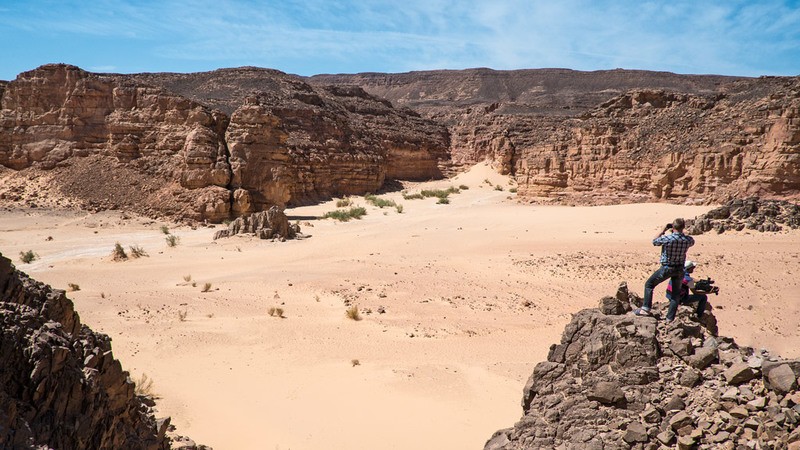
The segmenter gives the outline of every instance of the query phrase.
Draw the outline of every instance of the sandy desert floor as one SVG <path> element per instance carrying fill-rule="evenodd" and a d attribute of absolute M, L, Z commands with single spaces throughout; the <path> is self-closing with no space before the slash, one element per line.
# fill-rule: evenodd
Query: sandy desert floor
<path fill-rule="evenodd" d="M 135 380 L 145 374 L 153 380 L 161 415 L 171 415 L 180 433 L 218 449 L 480 449 L 495 430 L 512 425 L 521 416 L 521 390 L 536 363 L 545 359 L 549 346 L 557 341 L 572 312 L 596 305 L 601 296 L 614 294 L 620 281 L 627 281 L 633 291 L 642 294 L 644 281 L 657 266 L 659 249 L 649 242 L 662 225 L 679 216 L 690 218 L 708 211 L 711 207 L 650 204 L 592 207 L 541 206 L 518 203 L 507 179 L 481 166 L 454 179 L 407 186 L 409 191 L 465 185 L 470 189 L 451 195 L 450 205 L 437 204 L 435 199 L 403 200 L 399 192 L 381 196 L 402 203 L 403 209 L 369 207 L 362 197 L 353 199 L 369 211 L 364 218 L 344 223 L 313 218 L 335 208 L 335 202 L 286 210 L 311 238 L 280 243 L 239 236 L 213 242 L 214 227 L 189 228 L 110 212 L 93 214 L 50 210 L 0 211 L 0 251 L 36 279 L 64 289 L 75 283 L 81 290 L 68 293 L 86 324 L 113 337 L 114 352 Z M 785 357 L 800 357 L 800 230 L 777 233 L 737 232 L 699 236 L 689 258 L 701 263 L 694 274 L 716 279 L 722 294 L 711 298 L 722 334 L 735 337 L 740 344 L 769 349 Z M 150 256 L 117 263 L 109 258 L 115 243 L 141 246 Z M 19 251 L 34 250 L 41 258 L 27 265 L 18 261 Z M 180 238 L 179 246 L 167 247 L 161 225 Z M 357 305 L 364 320 L 354 321 L 344 315 L 348 305 Z M 268 315 L 269 308 L 283 308 L 285 318 Z M 663 284 L 655 297 L 663 301 Z"/>

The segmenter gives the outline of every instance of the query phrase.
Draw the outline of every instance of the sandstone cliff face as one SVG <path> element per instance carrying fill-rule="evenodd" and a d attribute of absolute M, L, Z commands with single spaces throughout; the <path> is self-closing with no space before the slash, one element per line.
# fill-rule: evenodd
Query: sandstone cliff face
<path fill-rule="evenodd" d="M 800 444 L 800 393 L 797 379 L 800 374 L 800 360 L 783 360 L 762 350 L 740 347 L 731 339 L 716 335 L 716 322 L 712 314 L 706 313 L 702 323 L 689 319 L 694 312 L 683 306 L 671 326 L 654 319 L 625 314 L 629 302 L 637 299 L 622 286 L 617 296 L 601 299 L 601 309 L 584 310 L 576 314 L 565 329 L 560 344 L 552 346 L 546 362 L 537 364 L 523 391 L 523 416 L 513 427 L 496 432 L 485 446 L 485 450 L 540 449 L 563 449 L 752 448 L 798 448 Z"/>
<path fill-rule="evenodd" d="M 234 212 L 241 213 L 262 210 L 271 204 L 304 204 L 337 195 L 361 194 L 378 191 L 386 178 L 403 179 L 430 179 L 442 177 L 442 168 L 449 158 L 447 134 L 444 128 L 430 123 L 409 112 L 393 110 L 390 105 L 367 94 L 359 88 L 328 87 L 315 89 L 300 80 L 284 80 L 284 86 L 277 90 L 252 97 L 234 112 L 226 136 L 231 156 L 232 177 L 231 188 L 235 189 Z"/>
<path fill-rule="evenodd" d="M 113 355 L 109 337 L 93 331 L 81 323 L 64 291 L 54 290 L 16 270 L 7 258 L 0 255 L 0 383 L 0 448 L 11 449 L 55 448 L 60 450 L 73 449 L 169 449 L 171 444 L 165 434 L 169 421 L 158 423 L 143 400 L 134 394 L 134 385 Z"/>
<path fill-rule="evenodd" d="M 43 169 L 52 169 L 58 165 L 67 167 L 79 157 L 94 157 L 96 164 L 90 169 L 99 175 L 115 163 L 122 163 L 145 178 L 157 179 L 162 187 L 153 192 L 152 205 L 164 204 L 164 213 L 174 213 L 167 198 L 183 195 L 205 200 L 194 213 L 194 219 L 220 220 L 228 215 L 228 195 L 225 189 L 230 180 L 230 170 L 226 156 L 224 137 L 227 120 L 225 116 L 186 99 L 160 90 L 127 82 L 123 77 L 91 74 L 73 66 L 54 64 L 23 73 L 7 85 L 0 99 L 0 164 L 18 171 L 32 166 Z M 132 191 L 137 189 L 121 180 L 113 188 Z M 103 191 L 98 193 L 101 198 L 92 198 L 96 190 L 88 189 L 87 194 L 91 201 L 102 202 Z M 89 186 L 93 183 L 91 174 L 83 182 Z"/>
<path fill-rule="evenodd" d="M 264 210 L 273 205 L 301 204 L 336 195 L 375 192 L 387 178 L 412 179 L 440 178 L 449 158 L 447 129 L 408 111 L 401 111 L 355 87 L 312 87 L 299 78 L 270 70 L 249 68 L 224 70 L 201 74 L 144 74 L 129 76 L 88 73 L 72 66 L 54 63 L 23 74 L 0 90 L 0 165 L 16 170 L 51 171 L 40 176 L 50 178 L 50 187 L 92 208 L 124 208 L 152 215 L 168 215 L 197 220 L 220 221 L 226 217 Z M 233 122 L 223 113 L 163 89 L 172 89 L 233 113 Z M 6 198 L 20 195 L 0 192 Z"/>
<path fill-rule="evenodd" d="M 413 72 L 406 74 L 329 75 L 312 77 L 313 82 L 357 84 L 373 94 L 385 96 L 397 104 L 410 106 L 448 126 L 451 136 L 451 158 L 457 168 L 489 159 L 498 171 L 516 177 L 520 197 L 548 201 L 606 203 L 661 200 L 714 202 L 751 195 L 787 198 L 800 198 L 800 152 L 798 116 L 800 81 L 796 78 L 739 79 L 730 77 L 682 75 L 635 71 L 579 72 L 555 69 L 501 72 L 482 69 L 462 71 Z"/>

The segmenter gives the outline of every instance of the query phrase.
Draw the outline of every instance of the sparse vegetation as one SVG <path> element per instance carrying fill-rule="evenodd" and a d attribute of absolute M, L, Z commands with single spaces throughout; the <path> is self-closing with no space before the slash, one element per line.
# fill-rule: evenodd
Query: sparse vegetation
<path fill-rule="evenodd" d="M 185 310 L 181 311 L 178 311 L 178 318 L 180 322 L 184 322 L 186 319 L 188 315 L 188 312 Z"/>
<path fill-rule="evenodd" d="M 346 317 L 355 321 L 359 321 L 362 319 L 358 308 L 357 305 L 353 305 L 346 309 Z"/>
<path fill-rule="evenodd" d="M 395 208 L 398 213 L 402 214 L 404 209 L 402 204 L 397 204 L 396 206 L 395 204 Z"/>
<path fill-rule="evenodd" d="M 130 251 L 130 256 L 134 258 L 147 257 L 149 257 L 149 254 L 141 247 L 137 245 L 133 245 L 129 247 Z"/>
<path fill-rule="evenodd" d="M 444 197 L 438 199 L 437 204 L 449 204 L 450 202 L 449 198 Z"/>
<path fill-rule="evenodd" d="M 359 219 L 363 216 L 367 214 L 366 209 L 362 207 L 352 207 L 348 210 L 341 209 L 328 212 L 323 215 L 324 219 L 331 218 L 345 222 L 351 219 Z"/>
<path fill-rule="evenodd" d="M 187 275 L 184 275 L 183 278 L 185 282 L 190 282 L 192 278 L 191 274 Z"/>
<path fill-rule="evenodd" d="M 197 284 L 196 282 L 192 282 L 191 286 L 194 287 L 198 286 L 197 285 Z"/>
<path fill-rule="evenodd" d="M 167 245 L 170 247 L 174 247 L 179 244 L 180 239 L 179 237 L 171 234 L 167 234 L 166 239 Z"/>
<path fill-rule="evenodd" d="M 128 256 L 123 247 L 118 241 L 115 245 L 114 249 L 112 251 L 112 259 L 115 261 L 123 261 L 128 259 Z"/>
<path fill-rule="evenodd" d="M 170 234 L 170 231 L 167 225 L 161 225 L 160 230 L 163 234 L 168 235 Z"/>
<path fill-rule="evenodd" d="M 517 193 L 517 188 L 515 187 L 511 188 L 509 190 L 510 193 Z"/>
<path fill-rule="evenodd" d="M 469 188 L 469 186 L 462 184 L 459 187 L 460 190 L 468 190 Z"/>
<path fill-rule="evenodd" d="M 80 290 L 80 286 L 78 284 L 72 283 L 68 283 L 68 288 L 69 286 L 70 291 L 78 291 Z"/>
<path fill-rule="evenodd" d="M 357 359 L 353 359 L 352 358 L 351 363 L 353 367 L 358 366 L 360 365 L 360 361 Z"/>
<path fill-rule="evenodd" d="M 284 318 L 284 311 L 282 308 L 276 307 L 270 307 L 268 310 L 268 314 L 273 317 Z"/>
<path fill-rule="evenodd" d="M 27 264 L 32 262 L 37 259 L 38 259 L 39 255 L 35 253 L 31 250 L 29 250 L 25 252 L 20 252 L 20 259 L 23 263 Z"/>
<path fill-rule="evenodd" d="M 134 380 L 135 386 L 135 395 L 153 398 L 157 398 L 157 397 L 154 391 L 154 384 L 153 380 L 143 373 L 139 379 Z"/>
<path fill-rule="evenodd" d="M 397 205 L 393 200 L 389 200 L 378 197 L 372 194 L 364 196 L 365 200 L 371 204 L 380 208 L 389 207 L 396 207 Z"/>
<path fill-rule="evenodd" d="M 337 208 L 342 208 L 346 207 L 351 206 L 352 202 L 350 198 L 346 197 L 341 199 L 337 200 L 336 204 Z"/>
<path fill-rule="evenodd" d="M 210 291 L 212 287 L 212 283 L 208 282 L 204 283 L 202 291 L 203 293 L 208 292 Z"/>
<path fill-rule="evenodd" d="M 497 184 L 499 185 L 496 185 L 494 189 L 498 191 L 503 191 L 504 189 L 501 185 Z"/>
<path fill-rule="evenodd" d="M 402 194 L 404 199 L 407 200 L 423 199 L 424 197 L 423 198 L 422 194 L 418 193 L 410 194 L 404 193 Z"/>

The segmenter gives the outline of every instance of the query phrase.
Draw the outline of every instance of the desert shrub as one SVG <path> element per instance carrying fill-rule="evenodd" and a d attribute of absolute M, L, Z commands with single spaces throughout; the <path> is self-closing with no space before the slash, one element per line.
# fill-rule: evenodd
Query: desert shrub
<path fill-rule="evenodd" d="M 450 202 L 449 198 L 445 197 L 443 197 L 438 199 L 437 204 L 449 204 Z"/>
<path fill-rule="evenodd" d="M 270 307 L 267 312 L 269 316 L 275 316 L 276 310 L 276 308 L 274 307 Z"/>
<path fill-rule="evenodd" d="M 115 261 L 123 261 L 128 259 L 128 256 L 121 244 L 118 241 L 115 245 L 114 249 L 112 251 L 112 259 Z"/>
<path fill-rule="evenodd" d="M 468 190 L 469 188 L 469 186 L 462 184 L 459 187 L 460 190 Z"/>
<path fill-rule="evenodd" d="M 494 189 L 498 191 L 502 191 L 505 189 L 500 185 L 499 184 L 495 186 Z"/>
<path fill-rule="evenodd" d="M 194 287 L 198 286 L 197 285 L 197 284 L 196 282 L 192 282 L 191 286 Z"/>
<path fill-rule="evenodd" d="M 184 322 L 186 319 L 188 315 L 188 311 L 184 310 L 185 311 L 178 311 L 178 318 L 180 322 Z"/>
<path fill-rule="evenodd" d="M 29 250 L 25 252 L 20 252 L 20 259 L 23 263 L 27 264 L 32 262 L 40 256 L 31 250 Z"/>
<path fill-rule="evenodd" d="M 351 219 L 359 219 L 363 216 L 367 214 L 366 209 L 362 207 L 352 207 L 347 210 L 341 209 L 328 212 L 323 215 L 324 219 L 330 218 L 335 219 L 341 221 L 348 221 Z"/>
<path fill-rule="evenodd" d="M 72 283 L 68 283 L 68 288 L 69 286 L 70 291 L 78 291 L 80 290 L 80 286 L 78 284 Z"/>
<path fill-rule="evenodd" d="M 137 245 L 133 245 L 129 247 L 131 257 L 136 258 L 144 257 L 148 257 L 149 255 L 143 248 Z"/>
<path fill-rule="evenodd" d="M 517 193 L 517 189 L 515 186 L 514 188 L 510 188 L 509 191 L 511 193 Z"/>
<path fill-rule="evenodd" d="M 191 281 L 192 277 L 190 274 L 188 275 L 184 275 L 183 278 L 185 282 L 187 282 Z"/>
<path fill-rule="evenodd" d="M 276 316 L 280 318 L 283 318 L 284 316 L 284 310 L 281 308 L 276 308 L 275 311 Z"/>
<path fill-rule="evenodd" d="M 359 311 L 357 305 L 353 305 L 346 309 L 346 317 L 347 317 L 355 321 L 357 321 L 361 320 L 360 312 Z"/>
<path fill-rule="evenodd" d="M 160 230 L 163 234 L 167 235 L 171 234 L 170 233 L 169 229 L 167 225 L 161 225 Z"/>
<path fill-rule="evenodd" d="M 424 198 L 422 194 L 418 193 L 410 194 L 403 193 L 403 198 L 406 200 L 422 199 Z"/>
<path fill-rule="evenodd" d="M 360 361 L 357 359 L 353 359 L 352 358 L 351 363 L 353 367 L 358 366 L 360 365 Z"/>
<path fill-rule="evenodd" d="M 336 205 L 339 208 L 348 207 L 346 206 L 351 206 L 352 203 L 351 198 L 348 197 L 337 200 Z"/>
<path fill-rule="evenodd" d="M 213 283 L 207 282 L 203 284 L 202 292 L 208 292 L 211 290 L 212 284 Z"/>
<path fill-rule="evenodd" d="M 179 237 L 171 234 L 166 235 L 166 241 L 168 246 L 170 247 L 174 247 L 179 244 L 180 239 Z"/>
<path fill-rule="evenodd" d="M 380 208 L 389 207 L 395 207 L 396 203 L 392 200 L 383 199 L 374 195 L 365 195 L 365 200 L 371 204 Z"/>
<path fill-rule="evenodd" d="M 402 214 L 404 210 L 403 206 L 402 204 L 398 204 L 394 206 L 397 212 Z"/>
<path fill-rule="evenodd" d="M 135 395 L 153 398 L 157 398 L 154 389 L 154 384 L 153 380 L 143 373 L 139 379 L 133 380 L 135 384 Z"/>

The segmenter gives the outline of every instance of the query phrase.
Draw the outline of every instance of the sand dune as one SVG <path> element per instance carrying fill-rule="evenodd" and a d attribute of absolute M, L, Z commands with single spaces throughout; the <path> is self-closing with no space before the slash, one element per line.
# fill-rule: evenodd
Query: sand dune
<path fill-rule="evenodd" d="M 614 293 L 619 282 L 625 280 L 641 295 L 644 281 L 657 266 L 658 248 L 649 244 L 654 232 L 676 216 L 693 217 L 712 209 L 707 206 L 648 204 L 595 207 L 538 206 L 517 203 L 509 180 L 480 165 L 457 179 L 408 185 L 408 191 L 464 185 L 470 188 L 452 196 L 449 204 L 437 204 L 435 199 L 404 200 L 399 192 L 381 196 L 403 204 L 403 210 L 370 206 L 361 198 L 353 199 L 368 208 L 368 216 L 345 223 L 306 219 L 336 208 L 334 202 L 287 210 L 287 215 L 298 218 L 309 239 L 279 243 L 238 236 L 213 242 L 213 227 L 190 228 L 112 213 L 93 214 L 39 210 L 3 212 L 0 218 L 0 251 L 11 257 L 29 249 L 41 255 L 36 262 L 17 266 L 40 280 L 65 289 L 70 282 L 81 287 L 70 294 L 84 322 L 112 337 L 115 353 L 135 379 L 145 373 L 154 380 L 162 415 L 171 415 L 180 431 L 216 449 L 339 449 L 480 448 L 491 433 L 519 418 L 521 390 L 534 365 L 545 358 L 550 344 L 557 342 L 572 312 L 595 305 L 599 297 Z M 740 344 L 767 348 L 786 357 L 800 357 L 800 230 L 777 233 L 737 232 L 699 236 L 689 258 L 701 262 L 695 274 L 714 278 L 723 291 L 712 299 L 722 334 L 734 336 Z M 144 247 L 150 256 L 116 263 L 108 257 L 115 243 Z M 181 242 L 174 248 L 168 247 L 159 226 L 168 225 Z M 347 319 L 345 309 L 357 304 L 364 320 Z M 269 308 L 283 308 L 285 319 L 268 315 Z M 200 292 L 206 283 L 212 283 L 210 292 Z"/>

